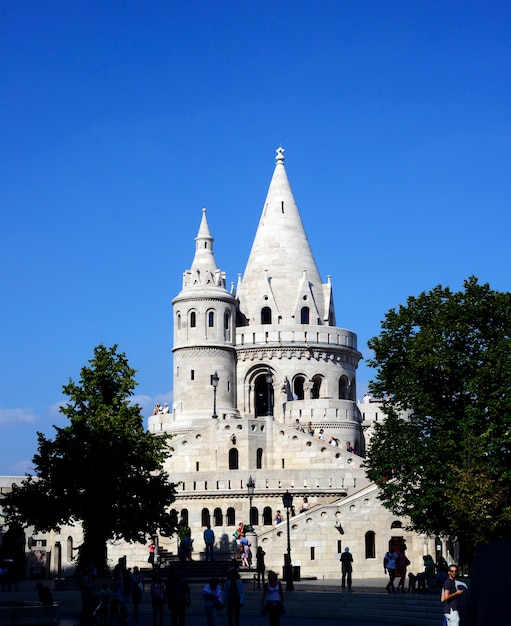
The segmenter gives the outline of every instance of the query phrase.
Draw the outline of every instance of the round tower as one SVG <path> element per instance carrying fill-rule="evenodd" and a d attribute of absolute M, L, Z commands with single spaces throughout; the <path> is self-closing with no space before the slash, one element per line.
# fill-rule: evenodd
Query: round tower
<path fill-rule="evenodd" d="M 195 255 L 190 269 L 184 272 L 182 290 L 172 301 L 174 315 L 173 372 L 173 421 L 182 426 L 218 417 L 237 415 L 236 402 L 236 381 L 235 328 L 236 300 L 226 289 L 225 273 L 218 269 L 213 252 L 213 239 L 210 232 L 204 208 L 201 223 L 195 242 Z"/>
<path fill-rule="evenodd" d="M 348 441 L 360 451 L 364 449 L 360 413 L 356 404 L 356 371 L 361 355 L 357 348 L 357 334 L 336 326 L 331 277 L 323 284 L 305 232 L 284 166 L 284 149 L 278 148 L 275 168 L 244 275 L 238 282 L 236 295 L 239 303 L 236 348 L 237 353 L 238 407 L 243 415 L 252 416 L 273 415 L 276 420 L 293 426 L 297 420 L 305 427 L 309 420 L 317 432 L 322 428 L 331 433 L 335 432 L 342 445 Z"/>

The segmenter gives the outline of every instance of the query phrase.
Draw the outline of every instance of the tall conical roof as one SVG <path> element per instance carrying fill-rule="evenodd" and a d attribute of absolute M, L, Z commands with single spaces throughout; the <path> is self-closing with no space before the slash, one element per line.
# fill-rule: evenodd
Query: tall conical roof
<path fill-rule="evenodd" d="M 280 147 L 277 151 L 275 168 L 249 258 L 237 295 L 240 303 L 240 310 L 249 324 L 260 323 L 261 307 L 266 306 L 272 308 L 272 322 L 300 323 L 300 311 L 303 306 L 309 307 L 311 319 L 309 323 L 325 323 L 329 313 L 325 309 L 323 288 L 319 272 L 308 241 L 284 166 L 284 149 Z"/>

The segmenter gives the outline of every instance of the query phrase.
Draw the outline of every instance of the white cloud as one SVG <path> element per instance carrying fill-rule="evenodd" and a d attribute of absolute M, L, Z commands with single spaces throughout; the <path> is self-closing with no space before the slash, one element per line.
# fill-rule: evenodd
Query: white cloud
<path fill-rule="evenodd" d="M 22 408 L 8 409 L 0 406 L 0 428 L 7 428 L 19 426 L 21 424 L 30 424 L 35 423 L 37 419 L 32 409 L 30 408 Z"/>

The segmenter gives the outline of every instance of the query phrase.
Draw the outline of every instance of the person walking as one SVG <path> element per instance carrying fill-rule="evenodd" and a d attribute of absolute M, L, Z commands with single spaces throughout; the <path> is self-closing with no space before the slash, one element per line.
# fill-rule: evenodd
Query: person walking
<path fill-rule="evenodd" d="M 396 578 L 399 578 L 399 581 L 397 585 L 397 592 L 401 591 L 403 594 L 405 591 L 405 581 L 407 573 L 407 568 L 410 562 L 402 548 L 398 553 L 398 557 L 396 560 Z"/>
<path fill-rule="evenodd" d="M 268 581 L 263 585 L 262 604 L 262 612 L 268 615 L 269 622 L 269 626 L 280 626 L 280 619 L 284 609 L 284 599 L 281 581 L 278 581 L 277 574 L 272 571 L 268 571 Z"/>
<path fill-rule="evenodd" d="M 350 552 L 348 547 L 346 547 L 340 558 L 341 563 L 342 579 L 342 589 L 346 589 L 346 581 L 348 590 L 351 590 L 352 586 L 352 568 L 353 558 Z"/>
<path fill-rule="evenodd" d="M 396 576 L 396 562 L 398 558 L 398 554 L 394 551 L 389 551 L 385 554 L 384 561 L 384 572 L 389 574 L 389 581 L 386 587 L 388 593 L 396 593 L 394 583 Z"/>
<path fill-rule="evenodd" d="M 215 534 L 211 527 L 209 523 L 203 533 L 205 545 L 205 557 L 206 561 L 213 560 L 213 550 L 215 538 Z"/>
<path fill-rule="evenodd" d="M 222 596 L 222 592 L 217 579 L 213 578 L 209 583 L 204 586 L 202 593 L 207 624 L 207 626 L 216 626 L 217 610 L 221 607 L 223 607 Z"/>
<path fill-rule="evenodd" d="M 239 626 L 240 609 L 244 606 L 244 587 L 237 570 L 231 570 L 228 575 L 225 588 L 224 603 L 227 608 L 228 626 Z"/>
<path fill-rule="evenodd" d="M 457 587 L 457 577 L 458 567 L 455 565 L 450 565 L 448 569 L 448 577 L 444 584 L 440 601 L 444 603 L 444 615 L 448 626 L 459 626 L 460 622 L 460 611 L 461 597 L 465 591 Z"/>

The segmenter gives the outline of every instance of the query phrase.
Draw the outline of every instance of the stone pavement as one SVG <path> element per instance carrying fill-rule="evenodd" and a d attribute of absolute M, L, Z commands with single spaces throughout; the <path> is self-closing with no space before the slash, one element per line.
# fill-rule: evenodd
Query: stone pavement
<path fill-rule="evenodd" d="M 409 626 L 431 626 L 443 623 L 442 607 L 437 594 L 419 595 L 400 594 L 388 595 L 385 590 L 386 579 L 354 581 L 352 592 L 342 591 L 339 580 L 317 581 L 304 580 L 294 583 L 295 591 L 285 592 L 285 606 L 286 612 L 281 621 L 282 626 L 303 626 L 319 624 L 330 626 L 361 626 L 365 624 L 375 626 L 402 624 Z M 240 626 L 257 626 L 267 623 L 267 618 L 261 615 L 261 591 L 255 590 L 252 581 L 245 581 L 245 605 L 241 611 Z M 55 601 L 60 604 L 60 626 L 75 626 L 79 624 L 80 594 L 78 590 L 53 590 Z M 186 621 L 187 626 L 206 626 L 201 595 L 203 583 L 190 582 L 192 598 Z M 0 601 L 37 601 L 36 581 L 22 581 L 18 592 L 0 593 Z M 138 623 L 129 619 L 129 626 L 153 626 L 152 613 L 148 590 L 145 590 Z M 217 626 L 227 626 L 227 610 L 222 610 L 217 616 Z M 170 626 L 170 615 L 166 607 L 163 626 Z M 53 587 L 53 581 L 44 581 L 48 586 Z M 129 616 L 133 615 L 129 606 Z"/>

